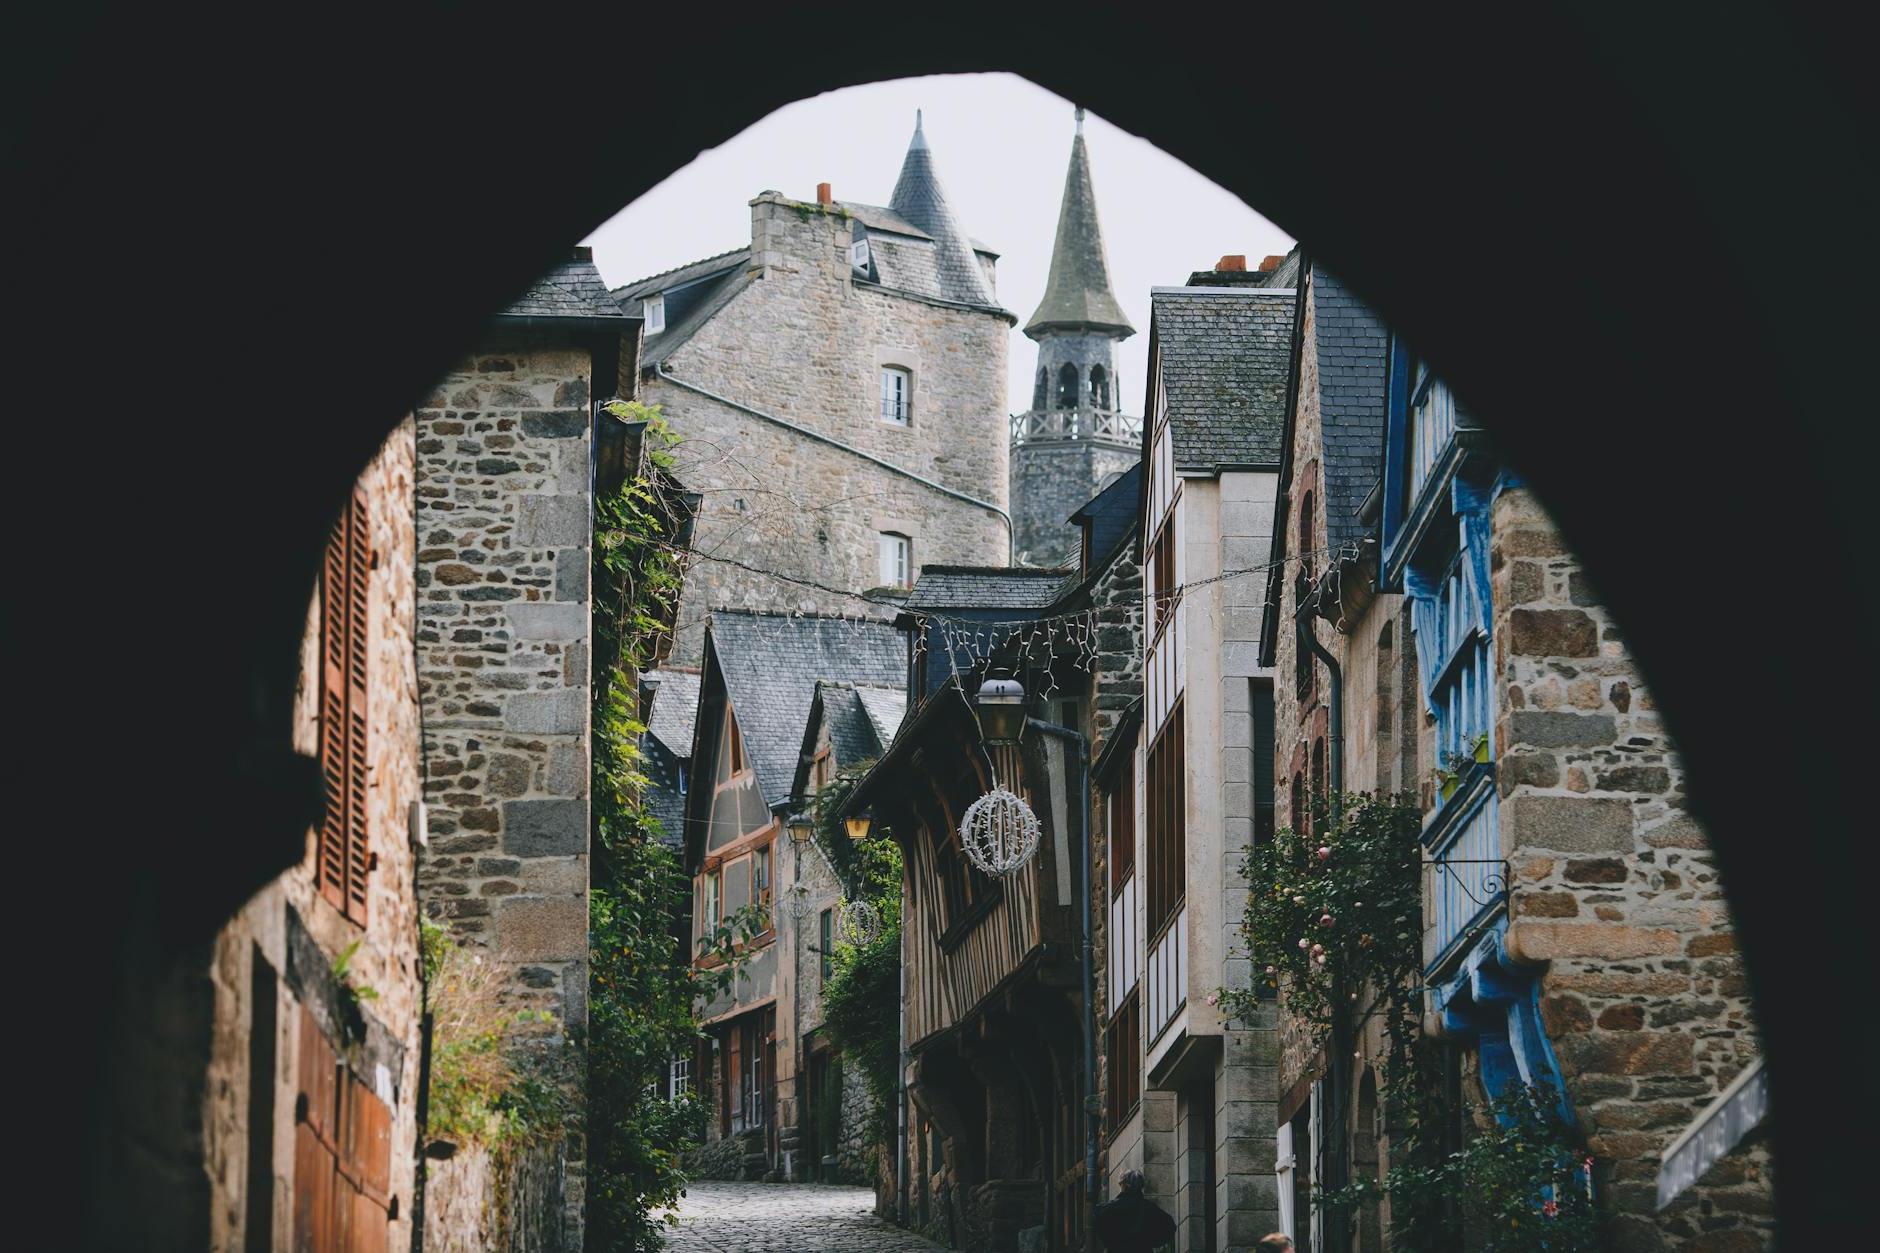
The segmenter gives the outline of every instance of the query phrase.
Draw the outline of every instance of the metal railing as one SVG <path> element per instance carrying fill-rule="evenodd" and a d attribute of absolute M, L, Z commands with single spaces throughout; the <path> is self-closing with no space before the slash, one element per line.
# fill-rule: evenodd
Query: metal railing
<path fill-rule="evenodd" d="M 1013 445 L 1061 442 L 1102 442 L 1138 448 L 1142 439 L 1143 418 L 1100 409 L 1028 411 L 1010 417 L 1010 438 Z"/>
<path fill-rule="evenodd" d="M 1425 971 L 1435 971 L 1506 906 L 1510 884 L 1509 863 L 1494 854 L 1499 852 L 1499 838 L 1493 805 L 1483 804 L 1465 821 L 1453 838 L 1431 852 L 1423 863 L 1423 893 L 1426 926 L 1424 951 Z"/>

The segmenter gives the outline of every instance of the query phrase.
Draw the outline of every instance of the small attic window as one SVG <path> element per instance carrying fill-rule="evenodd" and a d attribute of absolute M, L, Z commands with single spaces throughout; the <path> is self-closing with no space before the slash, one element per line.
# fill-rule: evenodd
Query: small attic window
<path fill-rule="evenodd" d="M 851 264 L 853 269 L 865 274 L 869 271 L 871 258 L 868 238 L 864 236 L 853 240 L 850 247 Z"/>
<path fill-rule="evenodd" d="M 663 295 L 654 295 L 643 300 L 644 334 L 652 335 L 664 332 L 666 324 Z"/>

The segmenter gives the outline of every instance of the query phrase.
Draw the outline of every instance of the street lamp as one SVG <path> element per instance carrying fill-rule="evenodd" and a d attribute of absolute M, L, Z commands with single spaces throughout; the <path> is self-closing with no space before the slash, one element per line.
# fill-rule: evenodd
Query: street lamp
<path fill-rule="evenodd" d="M 866 839 L 872 824 L 872 817 L 866 813 L 852 813 L 845 817 L 845 827 L 850 840 L 858 843 Z"/>
<path fill-rule="evenodd" d="M 987 678 L 979 687 L 976 699 L 983 738 L 988 745 L 1016 745 L 1025 731 L 1027 717 L 1025 707 L 1026 693 L 1021 683 L 1011 678 Z"/>
<path fill-rule="evenodd" d="M 798 812 L 790 816 L 785 822 L 791 841 L 799 850 L 812 839 L 814 828 L 813 818 L 806 812 Z"/>

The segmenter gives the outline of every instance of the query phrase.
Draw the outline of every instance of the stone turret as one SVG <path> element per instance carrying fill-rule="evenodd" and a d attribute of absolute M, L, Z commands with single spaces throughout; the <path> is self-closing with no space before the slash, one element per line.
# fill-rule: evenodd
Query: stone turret
<path fill-rule="evenodd" d="M 1141 418 L 1122 413 L 1122 392 L 1114 361 L 1114 345 L 1135 332 L 1112 291 L 1083 131 L 1084 111 L 1079 107 L 1046 291 L 1024 330 L 1039 345 L 1030 409 L 1011 418 L 1010 495 L 1019 560 L 1036 565 L 1075 564 L 1079 532 L 1067 522 L 1071 514 L 1140 458 Z"/>

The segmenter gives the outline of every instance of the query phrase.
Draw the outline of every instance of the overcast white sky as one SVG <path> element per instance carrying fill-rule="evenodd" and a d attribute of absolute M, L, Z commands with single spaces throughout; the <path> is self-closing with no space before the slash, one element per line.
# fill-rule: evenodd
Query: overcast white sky
<path fill-rule="evenodd" d="M 1073 132 L 1072 103 L 1015 75 L 990 74 L 916 78 L 846 89 L 791 104 L 760 121 L 722 147 L 707 151 L 612 218 L 590 237 L 597 266 L 609 285 L 617 285 L 749 243 L 749 200 L 765 189 L 810 201 L 819 182 L 831 182 L 836 199 L 887 204 L 920 108 L 948 198 L 969 234 L 1000 252 L 997 279 L 1000 301 L 1024 322 L 1042 297 Z M 1090 115 L 1084 128 L 1116 295 L 1139 333 L 1120 345 L 1121 397 L 1130 413 L 1141 412 L 1151 286 L 1181 285 L 1192 270 L 1209 267 L 1223 254 L 1245 253 L 1250 264 L 1291 247 L 1290 238 L 1231 194 L 1157 148 Z M 1036 347 L 1015 328 L 1010 335 L 1011 399 L 1027 405 Z"/>

